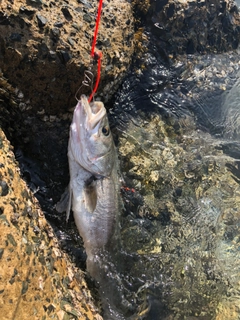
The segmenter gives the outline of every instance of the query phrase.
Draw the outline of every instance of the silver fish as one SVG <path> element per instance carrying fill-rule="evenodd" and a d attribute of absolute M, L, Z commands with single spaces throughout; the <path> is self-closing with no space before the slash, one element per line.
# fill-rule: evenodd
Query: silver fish
<path fill-rule="evenodd" d="M 70 128 L 70 132 L 68 148 L 68 157 L 70 174 L 69 193 L 70 197 L 67 209 L 67 220 L 69 217 L 71 207 L 73 212 L 76 225 L 80 234 L 83 239 L 85 248 L 87 255 L 87 269 L 92 277 L 97 278 L 95 265 L 101 252 L 110 245 L 118 222 L 119 203 L 119 182 L 117 170 L 117 157 L 115 147 L 109 125 L 105 107 L 102 102 L 94 102 L 89 104 L 86 96 L 83 94 L 74 111 L 72 122 Z"/>

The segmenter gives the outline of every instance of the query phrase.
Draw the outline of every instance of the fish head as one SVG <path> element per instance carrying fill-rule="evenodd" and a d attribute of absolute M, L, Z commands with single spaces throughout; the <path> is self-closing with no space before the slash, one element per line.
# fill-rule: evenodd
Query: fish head
<path fill-rule="evenodd" d="M 110 175 L 115 161 L 115 147 L 110 129 L 106 110 L 103 103 L 99 101 L 96 101 L 89 104 L 87 97 L 82 95 L 74 111 L 72 123 L 70 127 L 69 150 L 69 154 L 71 154 L 76 162 L 85 169 L 93 174 L 107 177 Z"/>

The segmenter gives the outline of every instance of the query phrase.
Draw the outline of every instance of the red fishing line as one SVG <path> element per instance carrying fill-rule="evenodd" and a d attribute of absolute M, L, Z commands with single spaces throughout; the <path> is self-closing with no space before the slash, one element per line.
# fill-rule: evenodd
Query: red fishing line
<path fill-rule="evenodd" d="M 101 67 L 101 61 L 102 53 L 100 52 L 98 52 L 99 57 L 98 58 L 98 62 L 97 77 L 96 81 L 95 86 L 88 100 L 90 103 L 94 95 L 97 90 L 99 83 L 100 79 Z"/>
<path fill-rule="evenodd" d="M 96 42 L 98 30 L 100 19 L 102 7 L 102 4 L 103 0 L 100 0 L 99 3 L 98 11 L 97 16 L 95 29 L 94 36 L 92 44 L 91 56 L 94 57 Z"/>
<path fill-rule="evenodd" d="M 99 25 L 101 15 L 102 5 L 103 0 L 99 0 L 99 3 L 97 16 L 95 30 L 92 45 L 91 54 L 92 58 L 97 59 L 98 66 L 97 71 L 97 77 L 96 81 L 95 86 L 88 100 L 90 102 L 92 99 L 94 95 L 97 90 L 99 83 L 100 80 L 101 64 L 102 53 L 100 51 L 98 52 L 95 51 L 97 37 Z"/>

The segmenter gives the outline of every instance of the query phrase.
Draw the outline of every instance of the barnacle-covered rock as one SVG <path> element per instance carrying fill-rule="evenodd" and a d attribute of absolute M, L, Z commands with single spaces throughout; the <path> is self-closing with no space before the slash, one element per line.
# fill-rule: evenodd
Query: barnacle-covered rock
<path fill-rule="evenodd" d="M 31 1 L 25 0 L 13 1 L 3 0 L 0 6 L 0 24 L 1 28 L 0 41 L 0 67 L 7 78 L 15 86 L 31 101 L 31 109 L 35 112 L 43 109 L 49 114 L 55 114 L 61 111 L 65 111 L 75 104 L 75 95 L 83 80 L 85 70 L 90 67 L 92 38 L 94 32 L 98 1 L 79 1 L 75 0 L 67 1 Z M 133 27 L 133 18 L 130 4 L 126 1 L 104 1 L 96 47 L 102 51 L 103 56 L 102 60 L 101 81 L 99 91 L 105 101 L 109 99 L 120 83 L 129 67 L 134 47 L 133 38 L 134 34 Z M 90 88 L 85 87 L 85 93 L 90 94 Z M 96 63 L 92 70 L 96 76 Z"/>
<path fill-rule="evenodd" d="M 19 169 L 10 144 L 1 129 L 0 131 L 0 235 L 0 260 L 1 264 L 0 279 L 0 318 L 5 320 L 12 319 L 64 319 L 102 319 L 94 303 L 84 278 L 84 274 L 71 263 L 67 255 L 61 251 L 57 240 L 51 227 L 46 220 L 36 200 L 20 176 Z"/>

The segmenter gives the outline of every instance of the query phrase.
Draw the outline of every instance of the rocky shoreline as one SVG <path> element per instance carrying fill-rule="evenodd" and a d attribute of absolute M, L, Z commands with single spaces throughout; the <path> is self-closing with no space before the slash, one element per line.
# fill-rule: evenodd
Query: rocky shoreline
<path fill-rule="evenodd" d="M 28 188 L 25 182 L 21 179 L 19 169 L 10 144 L 1 131 L 0 142 L 1 151 L 0 158 L 1 167 L 0 172 L 1 179 L 0 198 L 0 228 L 1 232 L 0 243 L 0 260 L 1 264 L 0 281 L 0 315 L 1 319 L 92 319 L 102 319 L 95 305 L 84 278 L 84 273 L 71 263 L 68 257 L 60 248 L 57 240 L 52 229 L 46 220 L 38 203 Z"/>
<path fill-rule="evenodd" d="M 63 251 L 51 227 L 45 218 L 42 210 L 33 194 L 22 179 L 18 164 L 15 159 L 11 145 L 19 147 L 38 162 L 41 169 L 39 176 L 47 186 L 55 182 L 51 196 L 56 202 L 63 190 L 63 185 L 58 186 L 58 182 L 67 183 L 67 160 L 66 155 L 68 130 L 73 108 L 75 104 L 75 94 L 84 79 L 84 72 L 90 65 L 91 38 L 93 33 L 98 2 L 75 0 L 52 2 L 37 0 L 3 0 L 0 4 L 0 130 L 1 163 L 0 229 L 1 234 L 0 255 L 1 266 L 0 281 L 0 315 L 1 319 L 72 319 L 102 319 L 85 281 L 85 274 L 71 262 L 68 256 Z M 103 52 L 102 73 L 98 95 L 103 102 L 109 102 L 121 84 L 131 65 L 147 52 L 148 32 L 152 32 L 157 40 L 155 44 L 166 59 L 175 55 L 212 52 L 225 52 L 238 47 L 240 36 L 240 20 L 238 10 L 233 0 L 190 1 L 185 0 L 134 1 L 130 3 L 126 1 L 111 0 L 104 3 L 97 47 Z M 152 185 L 164 178 L 164 168 L 160 177 L 157 169 L 142 180 L 150 178 Z M 133 166 L 137 156 L 121 149 L 121 155 L 126 161 L 130 154 Z M 165 154 L 170 171 L 175 163 L 166 149 Z M 139 168 L 133 167 L 132 174 L 138 177 L 144 173 Z M 91 70 L 96 73 L 96 63 Z M 138 71 L 144 70 L 143 63 Z M 120 138 L 127 149 L 125 140 Z M 39 183 L 34 181 L 37 190 Z M 153 200 L 149 196 L 149 204 Z M 10 142 L 6 139 L 5 132 Z"/>

